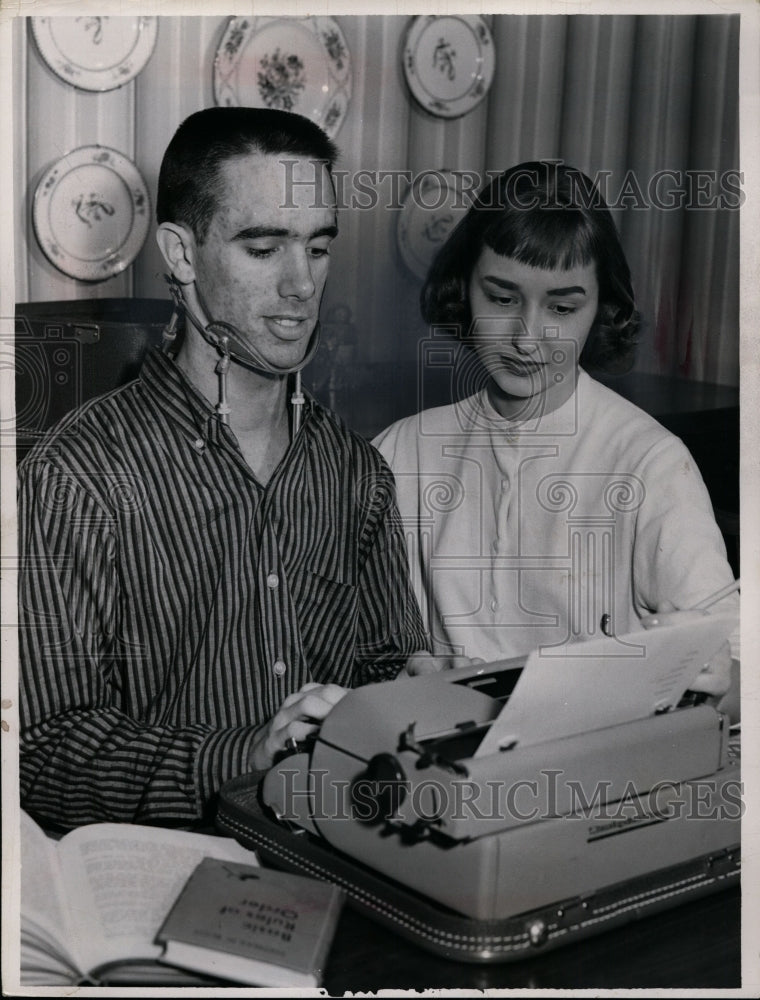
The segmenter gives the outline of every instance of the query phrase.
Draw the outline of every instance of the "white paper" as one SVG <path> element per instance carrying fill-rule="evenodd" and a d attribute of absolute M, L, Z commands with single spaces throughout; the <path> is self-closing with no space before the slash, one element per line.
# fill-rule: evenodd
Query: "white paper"
<path fill-rule="evenodd" d="M 48 954 L 55 949 L 61 959 L 61 969 L 68 970 L 68 978 L 60 981 L 71 982 L 72 971 L 77 968 L 77 956 L 68 952 L 70 928 L 70 914 L 66 899 L 66 892 L 57 858 L 57 843 L 48 837 L 26 811 L 20 811 L 21 877 L 23 914 L 21 923 L 22 947 L 32 948 L 32 942 L 42 945 L 42 951 Z M 38 947 L 34 952 L 35 963 L 40 962 L 42 953 Z"/>
<path fill-rule="evenodd" d="M 513 692 L 476 751 L 475 756 L 481 757 L 516 744 L 525 746 L 643 718 L 676 705 L 710 658 L 727 639 L 734 624 L 733 617 L 706 615 L 703 619 L 614 637 L 606 637 L 560 647 L 544 647 L 530 654 Z"/>

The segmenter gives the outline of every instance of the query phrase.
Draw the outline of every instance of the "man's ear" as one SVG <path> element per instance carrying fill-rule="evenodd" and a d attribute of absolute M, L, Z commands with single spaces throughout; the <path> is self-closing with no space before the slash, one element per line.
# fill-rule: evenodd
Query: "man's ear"
<path fill-rule="evenodd" d="M 159 224 L 156 236 L 157 241 L 162 254 L 172 275 L 182 284 L 187 284 L 195 280 L 194 259 L 194 250 L 195 244 L 192 232 L 184 225 L 167 222 Z"/>

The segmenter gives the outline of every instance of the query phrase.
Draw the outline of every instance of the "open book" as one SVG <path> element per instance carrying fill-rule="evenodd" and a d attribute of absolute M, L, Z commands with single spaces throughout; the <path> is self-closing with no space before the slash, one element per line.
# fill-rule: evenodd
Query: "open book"
<path fill-rule="evenodd" d="M 229 838 L 138 825 L 99 823 L 78 828 L 55 842 L 22 810 L 20 831 L 21 853 L 21 984 L 25 986 L 86 983 L 97 985 L 147 984 L 156 985 L 200 985 L 210 980 L 157 962 L 164 948 L 154 942 L 155 936 L 195 867 L 206 857 L 256 866 L 256 855 Z"/>

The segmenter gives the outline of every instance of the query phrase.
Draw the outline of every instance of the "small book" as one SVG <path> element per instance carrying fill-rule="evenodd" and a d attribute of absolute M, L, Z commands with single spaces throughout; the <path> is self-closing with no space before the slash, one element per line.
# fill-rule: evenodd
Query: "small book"
<path fill-rule="evenodd" d="M 334 885 L 296 874 L 213 859 L 204 859 L 193 873 L 159 932 L 157 940 L 165 944 L 164 960 L 172 964 L 244 984 L 288 988 L 306 988 L 320 985 L 344 897 L 342 891 Z"/>
<path fill-rule="evenodd" d="M 210 979 L 159 963 L 163 948 L 155 942 L 156 933 L 196 866 L 205 856 L 244 863 L 252 869 L 257 863 L 256 855 L 231 838 L 130 824 L 98 823 L 79 827 L 58 840 L 51 839 L 27 813 L 20 811 L 20 984 L 26 986 L 72 985 L 206 985 Z"/>

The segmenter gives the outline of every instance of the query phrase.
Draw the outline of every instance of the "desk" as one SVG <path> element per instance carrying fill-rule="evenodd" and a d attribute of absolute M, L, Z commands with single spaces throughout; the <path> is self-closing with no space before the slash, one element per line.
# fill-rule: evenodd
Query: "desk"
<path fill-rule="evenodd" d="M 450 961 L 422 949 L 347 905 L 342 912 L 328 960 L 323 985 L 331 996 L 342 996 L 347 992 L 376 992 L 382 989 L 524 989 L 737 988 L 741 985 L 740 890 L 734 886 L 570 945 L 514 962 L 485 964 Z M 208 978 L 197 984 L 234 988 L 232 983 Z M 213 826 L 202 831 L 213 835 Z"/>
<path fill-rule="evenodd" d="M 468 988 L 473 989 L 612 988 L 728 988 L 740 986 L 740 889 L 732 888 L 668 910 L 575 944 L 520 961 L 488 965 L 448 961 L 423 950 L 349 908 L 344 909 L 330 955 L 323 985 L 331 996 L 341 996 L 346 991 L 376 991 L 382 989 Z"/>

